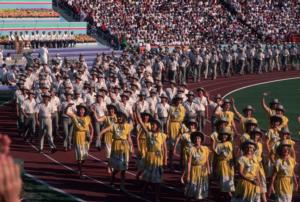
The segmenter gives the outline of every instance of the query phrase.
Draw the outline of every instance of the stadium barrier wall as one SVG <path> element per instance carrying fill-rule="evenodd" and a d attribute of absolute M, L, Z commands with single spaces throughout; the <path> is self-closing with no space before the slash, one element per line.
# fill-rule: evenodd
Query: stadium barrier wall
<path fill-rule="evenodd" d="M 52 7 L 52 0 L 0 0 L 0 8 L 3 9 L 39 9 L 37 8 L 51 9 Z"/>
<path fill-rule="evenodd" d="M 68 31 L 73 31 L 75 35 L 76 34 L 86 34 L 87 32 L 87 23 L 85 22 L 60 22 L 54 23 L 38 22 L 38 21 L 30 23 L 14 22 L 6 22 L 2 21 L 1 23 L 0 21 L 0 36 L 7 35 L 12 31 L 13 32 L 22 32 L 26 31 L 30 32 L 33 31 L 37 31 L 41 32 L 44 31 L 48 32 L 57 31 L 63 31 L 61 32 Z"/>

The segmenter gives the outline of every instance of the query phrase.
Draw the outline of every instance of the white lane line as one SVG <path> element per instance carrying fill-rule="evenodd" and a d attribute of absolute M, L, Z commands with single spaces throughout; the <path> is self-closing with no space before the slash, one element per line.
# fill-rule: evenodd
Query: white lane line
<path fill-rule="evenodd" d="M 72 169 L 71 167 L 67 166 L 53 158 L 48 155 L 44 153 L 41 154 L 45 156 L 45 157 L 59 165 L 70 171 L 74 173 L 77 173 L 76 170 Z M 120 189 L 115 188 L 115 187 L 108 184 L 102 181 L 96 179 L 87 175 L 85 175 L 86 178 L 99 184 L 101 184 L 116 191 L 121 191 Z M 127 191 L 123 191 L 126 194 L 132 197 L 143 201 L 150 202 L 152 202 L 151 201 L 135 194 L 131 193 Z M 30 143 L 29 143 L 37 152 L 38 150 L 38 148 L 34 145 Z"/>
<path fill-rule="evenodd" d="M 85 202 L 84 200 L 74 196 L 60 189 L 54 187 L 50 185 L 46 182 L 42 180 L 41 180 L 34 176 L 28 173 L 24 173 L 25 176 L 32 179 L 40 184 L 47 186 L 49 189 L 60 193 L 69 197 L 79 202 Z"/>
<path fill-rule="evenodd" d="M 260 85 L 272 83 L 283 81 L 290 80 L 300 79 L 300 77 L 293 77 L 291 78 L 279 79 L 270 81 L 262 82 L 254 84 L 249 85 L 242 87 L 236 89 L 229 92 L 222 97 L 224 98 L 231 94 L 244 89 L 257 86 Z"/>
<path fill-rule="evenodd" d="M 180 189 L 170 186 L 167 185 L 162 183 L 161 186 L 162 186 L 168 189 L 176 191 L 182 193 L 182 191 Z M 108 165 L 108 163 L 90 154 L 87 155 L 94 159 L 100 162 L 106 164 L 104 165 Z M 133 176 L 136 176 L 136 174 L 132 172 L 128 171 L 125 172 Z"/>

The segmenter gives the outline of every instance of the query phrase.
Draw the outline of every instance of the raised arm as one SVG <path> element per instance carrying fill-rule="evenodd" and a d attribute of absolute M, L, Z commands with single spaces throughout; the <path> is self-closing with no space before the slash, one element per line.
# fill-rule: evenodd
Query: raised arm
<path fill-rule="evenodd" d="M 103 122 L 107 119 L 106 118 L 105 116 L 101 116 L 101 117 L 97 115 L 96 111 L 94 107 L 95 106 L 91 106 L 91 111 L 93 112 L 94 116 L 98 123 L 99 122 Z"/>
<path fill-rule="evenodd" d="M 267 105 L 265 101 L 265 96 L 267 96 L 267 93 L 263 93 L 261 97 L 261 105 L 265 112 L 269 115 L 270 115 L 270 112 L 271 110 Z"/>
<path fill-rule="evenodd" d="M 241 121 L 244 117 L 238 110 L 236 107 L 234 98 L 232 97 L 231 96 L 231 101 L 233 110 L 236 115 L 238 116 Z"/>
<path fill-rule="evenodd" d="M 136 110 L 136 106 L 135 105 L 133 112 L 134 113 L 136 118 L 137 118 L 137 121 L 140 125 L 142 129 L 145 133 L 148 133 L 148 131 L 141 118 L 140 113 Z"/>

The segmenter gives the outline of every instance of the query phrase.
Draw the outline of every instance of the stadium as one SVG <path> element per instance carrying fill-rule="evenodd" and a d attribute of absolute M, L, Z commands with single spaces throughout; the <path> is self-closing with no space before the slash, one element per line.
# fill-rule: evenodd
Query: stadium
<path fill-rule="evenodd" d="M 166 202 L 193 201 L 216 202 L 300 202 L 299 179 L 300 91 L 300 0 L 85 0 L 0 0 L 0 202 L 62 202 L 85 201 L 104 202 L 127 201 Z"/>

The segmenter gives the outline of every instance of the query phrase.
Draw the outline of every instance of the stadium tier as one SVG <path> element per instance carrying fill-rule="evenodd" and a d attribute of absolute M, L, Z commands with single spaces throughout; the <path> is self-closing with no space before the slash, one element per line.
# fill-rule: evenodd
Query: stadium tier
<path fill-rule="evenodd" d="M 51 9 L 52 7 L 52 0 L 0 0 L 0 5 L 1 9 L 37 9 L 41 8 L 46 9 Z"/>

